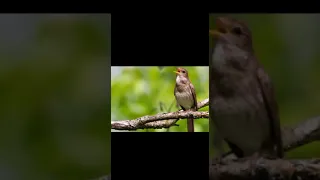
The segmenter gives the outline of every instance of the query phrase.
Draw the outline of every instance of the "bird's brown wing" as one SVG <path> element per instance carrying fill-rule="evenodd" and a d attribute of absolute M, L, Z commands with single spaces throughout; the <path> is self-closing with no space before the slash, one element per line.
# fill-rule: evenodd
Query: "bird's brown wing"
<path fill-rule="evenodd" d="M 197 100 L 194 86 L 192 85 L 194 84 L 189 83 L 189 84 L 193 98 L 194 102 L 194 106 L 193 104 L 195 110 L 197 111 L 198 109 L 197 104 Z"/>
<path fill-rule="evenodd" d="M 261 66 L 258 66 L 257 71 L 257 77 L 262 93 L 263 98 L 267 111 L 270 121 L 271 134 L 273 143 L 277 146 L 276 148 L 277 156 L 282 157 L 283 157 L 283 151 L 281 134 L 280 123 L 279 115 L 278 110 L 278 106 L 275 97 L 274 90 L 272 84 L 268 75 Z"/>

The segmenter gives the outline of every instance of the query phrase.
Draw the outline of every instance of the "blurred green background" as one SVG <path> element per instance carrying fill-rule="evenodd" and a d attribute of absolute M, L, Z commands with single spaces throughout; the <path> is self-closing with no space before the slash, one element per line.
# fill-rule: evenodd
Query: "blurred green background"
<path fill-rule="evenodd" d="M 173 112 L 179 110 L 176 105 L 174 93 L 174 89 L 176 77 L 175 73 L 176 67 L 166 67 L 160 68 L 156 66 L 146 67 L 123 67 L 111 66 L 111 103 L 112 101 L 111 118 L 112 121 L 119 120 L 131 120 L 147 115 L 154 115 L 163 112 Z M 197 102 L 207 99 L 209 94 L 208 84 L 209 72 L 208 67 L 204 66 L 199 66 L 195 67 L 185 67 L 188 71 L 189 77 L 195 88 L 197 95 Z M 176 123 L 180 126 L 174 126 L 167 129 L 152 129 L 136 130 L 140 132 L 187 132 L 186 120 L 181 120 Z M 208 132 L 209 130 L 208 123 L 209 125 L 208 119 L 194 119 L 195 128 L 195 132 Z M 204 107 L 198 111 L 208 111 L 208 107 Z M 117 132 L 116 130 L 112 130 L 112 132 Z"/>
<path fill-rule="evenodd" d="M 320 45 L 319 37 L 320 29 L 320 14 L 209 14 L 209 29 L 215 28 L 215 18 L 221 16 L 229 16 L 246 22 L 252 32 L 255 53 L 269 74 L 275 87 L 277 101 L 279 105 L 281 122 L 282 126 L 289 126 L 294 125 L 306 119 L 320 115 L 320 82 L 319 78 L 320 74 L 320 53 L 319 49 Z M 287 157 L 292 158 L 307 158 L 320 156 L 320 142 L 314 142 L 286 153 Z M 215 154 L 210 143 L 210 153 Z M 212 39 L 209 39 L 209 46 L 212 47 Z"/>
<path fill-rule="evenodd" d="M 111 16 L 106 14 L 0 14 L 0 36 L 1 40 L 0 47 L 0 100 L 0 179 L 20 180 L 37 179 L 45 180 L 49 179 L 56 180 L 84 180 L 96 178 L 110 173 L 110 120 L 110 68 L 110 50 Z"/>

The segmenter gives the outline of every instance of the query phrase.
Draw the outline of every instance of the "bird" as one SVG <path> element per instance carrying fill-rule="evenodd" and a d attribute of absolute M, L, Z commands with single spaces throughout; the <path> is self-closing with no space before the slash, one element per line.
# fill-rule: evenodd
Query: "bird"
<path fill-rule="evenodd" d="M 218 17 L 216 20 L 217 29 L 213 30 L 209 30 L 209 35 L 213 37 L 214 44 L 209 64 L 210 83 L 209 86 L 209 105 L 210 123 L 213 123 L 234 154 L 239 158 L 255 155 L 283 158 L 283 151 L 280 124 L 278 105 L 275 97 L 274 88 L 270 78 L 258 60 L 255 54 L 252 41 L 252 34 L 245 22 L 229 17 Z"/>
<path fill-rule="evenodd" d="M 174 71 L 176 74 L 176 81 L 174 91 L 174 95 L 178 105 L 185 111 L 189 110 L 192 111 L 196 111 L 198 110 L 197 105 L 197 101 L 195 89 L 189 78 L 188 73 L 189 72 L 185 69 L 186 68 L 178 67 L 176 71 Z M 188 117 L 187 120 L 187 126 L 188 132 L 194 132 L 194 121 L 193 117 Z"/>

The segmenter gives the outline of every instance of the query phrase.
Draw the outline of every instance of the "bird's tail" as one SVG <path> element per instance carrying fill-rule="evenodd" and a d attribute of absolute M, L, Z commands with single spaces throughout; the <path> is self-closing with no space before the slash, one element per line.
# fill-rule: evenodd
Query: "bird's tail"
<path fill-rule="evenodd" d="M 194 132 L 194 119 L 192 118 L 187 118 L 187 124 L 188 132 Z"/>

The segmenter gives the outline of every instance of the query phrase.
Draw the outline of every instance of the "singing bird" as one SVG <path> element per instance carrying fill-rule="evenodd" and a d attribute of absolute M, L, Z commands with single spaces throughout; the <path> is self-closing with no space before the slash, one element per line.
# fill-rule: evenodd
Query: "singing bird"
<path fill-rule="evenodd" d="M 210 119 L 216 127 L 237 157 L 243 157 L 255 154 L 264 155 L 270 155 L 274 157 L 283 157 L 283 153 L 278 108 L 274 93 L 273 87 L 269 77 L 255 56 L 252 41 L 251 32 L 245 23 L 232 18 L 225 17 L 221 17 L 216 19 L 217 30 L 209 30 L 209 34 L 213 36 L 215 43 L 211 60 L 210 61 L 210 88 L 209 95 L 210 99 L 209 103 Z"/>
<path fill-rule="evenodd" d="M 177 102 L 181 107 L 184 111 L 189 110 L 193 111 L 197 111 L 197 102 L 195 89 L 190 80 L 189 81 L 188 71 L 185 69 L 180 67 L 175 71 L 176 75 L 176 82 L 174 90 L 174 94 Z M 189 117 L 188 116 L 187 121 L 188 132 L 194 132 L 194 122 L 193 117 Z"/>

